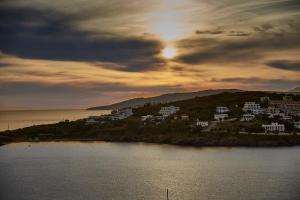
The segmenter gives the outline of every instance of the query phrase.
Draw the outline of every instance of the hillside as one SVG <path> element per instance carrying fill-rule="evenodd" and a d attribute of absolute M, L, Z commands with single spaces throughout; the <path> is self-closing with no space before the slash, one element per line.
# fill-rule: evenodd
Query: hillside
<path fill-rule="evenodd" d="M 146 104 L 153 104 L 166 103 L 178 101 L 195 98 L 196 97 L 200 97 L 213 95 L 218 94 L 225 92 L 233 93 L 234 92 L 239 92 L 242 90 L 232 89 L 220 89 L 216 90 L 206 90 L 195 92 L 177 93 L 173 93 L 165 94 L 158 96 L 146 98 L 136 98 L 109 105 L 103 106 L 99 106 L 88 108 L 88 110 L 110 110 L 119 109 L 127 107 L 135 107 L 142 106 Z"/>
<path fill-rule="evenodd" d="M 227 92 L 219 94 L 201 97 L 164 104 L 148 105 L 134 109 L 134 115 L 125 119 L 112 121 L 110 120 L 103 120 L 91 125 L 86 124 L 84 119 L 78 120 L 73 122 L 67 121 L 54 124 L 33 126 L 21 129 L 11 131 L 7 131 L 0 133 L 0 143 L 6 143 L 20 141 L 50 141 L 71 140 L 94 141 L 129 142 L 141 142 L 158 143 L 182 145 L 205 146 L 275 146 L 300 145 L 300 135 L 283 136 L 261 135 L 249 135 L 239 134 L 239 130 L 244 129 L 249 132 L 254 132 L 261 131 L 261 122 L 270 124 L 273 119 L 258 117 L 256 121 L 249 123 L 240 122 L 239 117 L 241 114 L 241 108 L 245 101 L 254 101 L 259 102 L 261 97 L 268 96 L 272 99 L 282 99 L 284 94 L 260 92 Z M 204 120 L 212 120 L 216 106 L 228 106 L 231 110 L 229 114 L 230 118 L 235 118 L 238 120 L 219 123 L 211 132 L 205 132 L 198 128 L 191 128 L 197 119 Z M 149 114 L 157 115 L 160 107 L 170 105 L 179 106 L 180 110 L 178 114 L 183 113 L 187 114 L 191 117 L 188 121 L 169 119 L 157 123 L 155 122 L 145 123 L 141 120 L 141 116 Z M 300 101 L 300 96 L 294 95 L 294 100 Z M 286 124 L 288 129 L 289 122 L 281 122 Z"/>
<path fill-rule="evenodd" d="M 300 86 L 298 87 L 297 87 L 289 91 L 289 92 L 296 93 L 300 93 Z"/>

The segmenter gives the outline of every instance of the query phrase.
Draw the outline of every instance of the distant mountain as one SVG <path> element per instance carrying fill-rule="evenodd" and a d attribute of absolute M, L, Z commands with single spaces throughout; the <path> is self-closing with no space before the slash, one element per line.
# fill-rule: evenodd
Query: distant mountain
<path fill-rule="evenodd" d="M 206 90 L 195 92 L 175 93 L 171 93 L 165 94 L 158 96 L 146 98 L 136 98 L 109 105 L 103 106 L 99 106 L 88 108 L 88 110 L 111 110 L 124 108 L 129 107 L 134 107 L 143 106 L 143 105 L 148 103 L 152 104 L 165 103 L 178 101 L 182 100 L 191 99 L 197 97 L 208 96 L 226 92 L 232 93 L 236 92 L 240 92 L 243 90 L 233 89 L 219 89 L 215 90 Z"/>
<path fill-rule="evenodd" d="M 297 87 L 289 91 L 289 92 L 296 93 L 300 93 L 300 86 L 298 87 Z"/>

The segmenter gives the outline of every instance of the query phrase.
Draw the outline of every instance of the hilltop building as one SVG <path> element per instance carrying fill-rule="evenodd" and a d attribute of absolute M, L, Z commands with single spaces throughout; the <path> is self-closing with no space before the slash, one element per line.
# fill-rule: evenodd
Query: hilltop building
<path fill-rule="evenodd" d="M 278 124 L 277 122 L 275 123 L 267 124 L 263 124 L 262 126 L 265 130 L 265 132 L 283 132 L 285 131 L 285 127 L 284 124 Z"/>
<path fill-rule="evenodd" d="M 219 107 L 216 107 L 216 113 L 220 114 L 229 112 L 230 111 L 228 107 L 221 106 L 217 106 Z"/>
<path fill-rule="evenodd" d="M 218 121 L 224 121 L 227 117 L 228 119 L 228 114 L 222 113 L 224 114 L 214 114 L 214 119 Z"/>
<path fill-rule="evenodd" d="M 265 97 L 260 97 L 260 101 L 263 102 L 265 101 L 270 102 L 270 98 L 267 96 L 263 96 Z"/>
<path fill-rule="evenodd" d="M 288 115 L 299 115 L 300 113 L 300 102 L 298 101 L 294 101 L 292 98 L 292 96 L 284 96 L 282 100 L 271 100 L 270 103 L 271 106 L 275 106 L 281 110 Z"/>
<path fill-rule="evenodd" d="M 179 119 L 187 121 L 185 120 L 189 120 L 189 115 L 185 114 L 180 115 L 178 116 L 179 115 L 174 116 L 174 119 L 177 120 Z"/>
<path fill-rule="evenodd" d="M 255 119 L 255 115 L 251 114 L 243 114 L 241 120 L 242 121 L 246 121 L 247 122 L 251 121 Z"/>
<path fill-rule="evenodd" d="M 244 112 L 250 112 L 255 115 L 262 114 L 263 112 L 263 111 L 260 106 L 261 105 L 254 102 L 245 102 L 243 109 Z"/>
<path fill-rule="evenodd" d="M 144 115 L 146 116 L 141 116 L 141 121 L 145 121 L 153 119 L 155 117 L 152 115 Z"/>
<path fill-rule="evenodd" d="M 166 107 L 161 107 L 160 112 L 159 110 L 159 114 L 160 114 L 164 117 L 168 117 L 173 114 L 174 114 L 180 110 L 180 108 L 178 107 L 173 106 L 170 106 Z"/>
<path fill-rule="evenodd" d="M 129 117 L 133 115 L 133 112 L 131 108 L 125 108 L 123 109 L 119 109 L 115 111 L 114 115 L 116 118 L 117 119 L 124 119 Z"/>
<path fill-rule="evenodd" d="M 197 119 L 196 126 L 207 127 L 208 127 L 209 123 L 208 121 L 199 121 L 199 119 Z"/>
<path fill-rule="evenodd" d="M 295 128 L 300 129 L 300 121 L 296 121 L 298 122 L 294 122 L 294 126 Z"/>

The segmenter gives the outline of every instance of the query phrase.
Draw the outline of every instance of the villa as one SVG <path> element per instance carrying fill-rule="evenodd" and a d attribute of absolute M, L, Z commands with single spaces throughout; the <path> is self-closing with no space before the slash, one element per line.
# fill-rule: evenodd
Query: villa
<path fill-rule="evenodd" d="M 145 121 L 153 119 L 155 117 L 152 115 L 144 115 L 146 116 L 141 116 L 141 121 Z"/>
<path fill-rule="evenodd" d="M 241 121 L 247 121 L 247 122 L 251 121 L 255 119 L 255 115 L 251 114 L 243 114 L 242 119 L 241 117 Z"/>
<path fill-rule="evenodd" d="M 180 110 L 180 108 L 178 107 L 173 106 L 170 106 L 166 107 L 161 107 L 161 110 L 160 108 L 159 114 L 163 116 L 164 117 L 168 117 L 173 114 L 174 114 Z"/>
<path fill-rule="evenodd" d="M 214 114 L 214 119 L 218 121 L 224 121 L 227 117 L 228 119 L 228 114 Z"/>
<path fill-rule="evenodd" d="M 282 110 L 283 111 L 287 114 L 295 115 L 299 115 L 300 113 L 300 101 L 294 101 L 291 96 L 284 96 L 282 100 L 272 100 L 270 101 L 270 105 L 275 106 Z"/>
<path fill-rule="evenodd" d="M 249 111 L 253 114 L 255 115 L 262 114 L 263 110 L 261 109 L 260 104 L 258 104 L 254 102 L 245 102 L 243 109 L 243 111 L 247 112 Z"/>
<path fill-rule="evenodd" d="M 89 118 L 85 120 L 85 124 L 88 125 L 94 124 L 98 122 L 95 118 Z"/>
<path fill-rule="evenodd" d="M 197 119 L 196 126 L 207 127 L 208 127 L 209 123 L 208 121 L 199 121 L 199 119 Z"/>
<path fill-rule="evenodd" d="M 219 107 L 216 107 L 216 113 L 220 114 L 229 112 L 229 111 L 228 107 L 221 106 L 217 106 Z"/>
<path fill-rule="evenodd" d="M 262 126 L 265 130 L 265 132 L 283 132 L 285 131 L 285 127 L 284 124 L 278 124 L 277 122 L 275 123 L 267 124 L 263 124 Z"/>
<path fill-rule="evenodd" d="M 300 129 L 300 121 L 296 121 L 298 122 L 294 122 L 294 126 L 295 128 Z"/>
<path fill-rule="evenodd" d="M 117 119 L 124 119 L 129 117 L 133 115 L 133 112 L 131 108 L 126 108 L 117 110 L 116 111 L 114 115 L 116 118 Z"/>

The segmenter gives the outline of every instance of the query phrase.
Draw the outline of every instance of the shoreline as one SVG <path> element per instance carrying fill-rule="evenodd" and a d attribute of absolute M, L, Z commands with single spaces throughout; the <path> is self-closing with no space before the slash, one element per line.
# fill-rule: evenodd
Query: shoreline
<path fill-rule="evenodd" d="M 158 142 L 152 142 L 142 141 L 137 140 L 133 141 L 125 140 L 127 141 L 113 140 L 89 139 L 87 138 L 66 138 L 64 139 L 41 139 L 37 140 L 21 139 L 17 139 L 13 141 L 9 142 L 5 142 L 1 141 L 0 143 L 0 147 L 6 145 L 16 143 L 24 143 L 26 142 L 31 143 L 35 143 L 56 142 L 80 142 L 87 143 L 100 142 L 111 143 L 138 144 L 140 143 L 145 144 L 166 145 L 176 146 L 181 147 L 193 147 L 197 148 L 208 147 L 218 147 L 223 148 L 221 147 L 228 148 L 238 147 L 253 148 L 268 148 L 268 147 L 272 148 L 277 147 L 275 148 L 286 147 L 293 147 L 300 146 L 300 144 L 246 144 L 248 145 L 242 144 L 192 144 L 180 143 Z"/>

